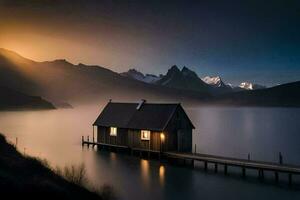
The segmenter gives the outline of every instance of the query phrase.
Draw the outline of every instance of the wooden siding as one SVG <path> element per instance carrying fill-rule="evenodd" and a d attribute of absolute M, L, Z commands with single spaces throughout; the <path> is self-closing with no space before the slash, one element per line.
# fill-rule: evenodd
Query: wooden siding
<path fill-rule="evenodd" d="M 167 142 L 165 151 L 178 151 L 183 152 L 181 151 L 190 152 L 192 151 L 192 128 L 190 122 L 187 117 L 187 116 L 184 111 L 181 107 L 178 107 L 172 118 L 170 120 L 167 127 L 166 128 L 167 135 L 166 142 Z"/>
<path fill-rule="evenodd" d="M 136 148 L 147 149 L 151 150 L 160 151 L 160 132 L 157 132 L 151 131 L 150 136 L 150 140 L 142 140 L 141 137 L 141 131 L 139 130 L 128 130 L 128 146 L 131 148 Z"/>
<path fill-rule="evenodd" d="M 98 126 L 97 134 L 98 142 L 103 143 L 109 144 L 118 145 L 126 146 L 128 142 L 127 141 L 127 129 L 119 128 L 117 128 L 117 136 L 110 136 L 110 127 L 104 127 Z"/>

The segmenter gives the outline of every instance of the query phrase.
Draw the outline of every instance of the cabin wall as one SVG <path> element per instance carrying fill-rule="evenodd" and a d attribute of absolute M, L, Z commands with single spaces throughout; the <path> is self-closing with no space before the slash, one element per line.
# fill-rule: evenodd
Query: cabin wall
<path fill-rule="evenodd" d="M 192 150 L 192 129 L 180 129 L 177 131 L 177 135 L 178 145 L 177 151 L 184 152 L 191 152 Z"/>
<path fill-rule="evenodd" d="M 183 109 L 179 107 L 169 122 L 167 128 L 166 126 L 167 133 L 168 131 L 167 147 L 167 151 L 191 152 L 192 150 L 192 130 L 193 128 L 190 123 Z"/>
<path fill-rule="evenodd" d="M 127 134 L 128 136 L 127 129 L 119 128 L 117 128 L 117 136 L 110 136 L 110 127 L 106 127 L 98 126 L 97 131 L 97 139 L 99 143 L 102 143 L 116 145 L 127 146 L 128 144 L 128 140 Z"/>
<path fill-rule="evenodd" d="M 160 132 L 151 131 L 150 136 L 150 140 L 142 140 L 141 137 L 141 131 L 139 130 L 128 130 L 128 146 L 131 148 L 136 148 L 155 151 L 160 151 Z"/>

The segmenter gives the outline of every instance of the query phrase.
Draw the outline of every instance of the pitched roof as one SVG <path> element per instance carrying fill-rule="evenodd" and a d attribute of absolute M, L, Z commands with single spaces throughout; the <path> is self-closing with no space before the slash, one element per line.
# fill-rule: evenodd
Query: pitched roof
<path fill-rule="evenodd" d="M 113 126 L 121 128 L 142 129 L 161 131 L 163 131 L 172 117 L 176 110 L 180 104 L 162 104 L 144 103 L 139 110 L 136 109 L 138 105 L 137 103 L 121 103 L 109 102 L 105 107 L 94 123 L 93 125 L 104 126 Z"/>

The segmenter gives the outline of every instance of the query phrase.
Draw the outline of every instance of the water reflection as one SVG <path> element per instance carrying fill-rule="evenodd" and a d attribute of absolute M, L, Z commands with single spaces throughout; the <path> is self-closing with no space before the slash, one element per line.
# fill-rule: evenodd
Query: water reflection
<path fill-rule="evenodd" d="M 150 184 L 149 181 L 150 183 L 149 175 L 150 171 L 149 173 L 149 161 L 147 160 L 141 159 L 140 163 L 141 167 L 141 177 L 144 184 L 144 185 L 148 186 Z"/>
<path fill-rule="evenodd" d="M 160 185 L 163 186 L 164 186 L 165 182 L 165 168 L 162 164 L 159 168 L 159 177 Z"/>
<path fill-rule="evenodd" d="M 110 159 L 112 162 L 116 162 L 116 153 L 112 152 L 110 154 Z"/>

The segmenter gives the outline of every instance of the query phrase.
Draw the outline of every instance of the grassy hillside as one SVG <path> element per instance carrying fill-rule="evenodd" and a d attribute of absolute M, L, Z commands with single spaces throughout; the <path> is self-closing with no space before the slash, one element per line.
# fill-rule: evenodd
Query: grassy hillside
<path fill-rule="evenodd" d="M 11 144 L 8 144 L 4 136 L 0 134 L 0 191 L 1 197 L 9 197 L 9 199 L 18 199 L 16 198 L 29 199 L 79 199 L 102 199 L 100 196 L 85 189 L 79 186 L 69 182 L 56 174 L 48 168 L 41 164 L 41 162 L 33 158 L 25 157 L 18 152 L 16 150 Z"/>

